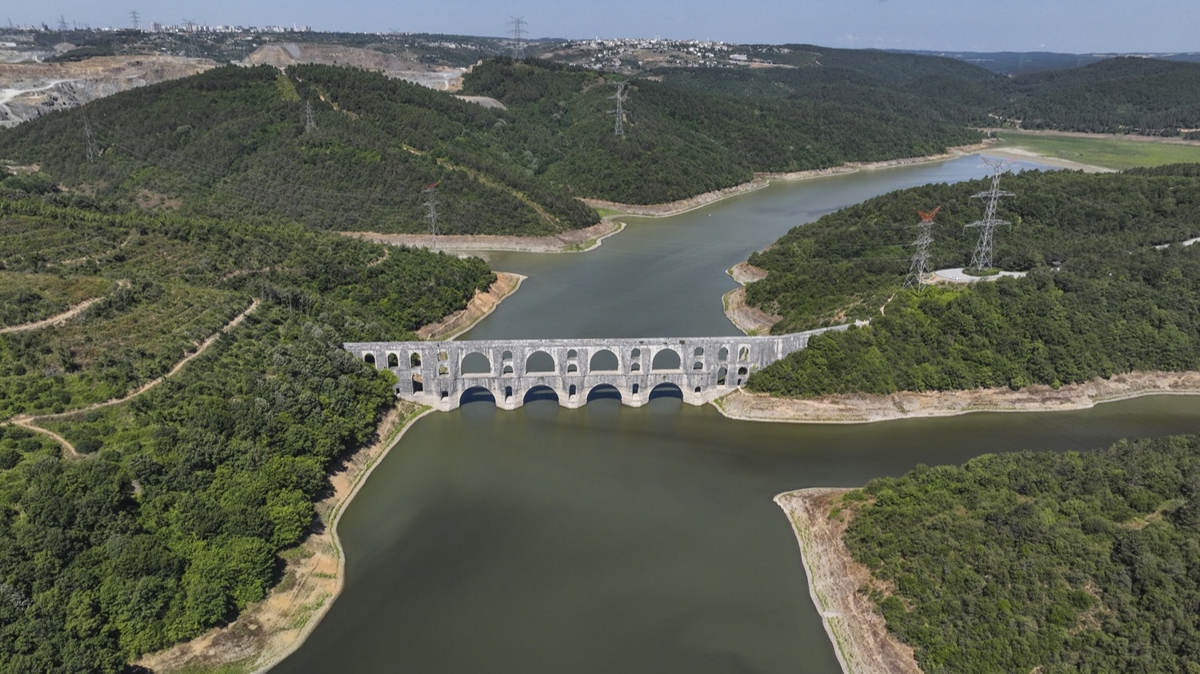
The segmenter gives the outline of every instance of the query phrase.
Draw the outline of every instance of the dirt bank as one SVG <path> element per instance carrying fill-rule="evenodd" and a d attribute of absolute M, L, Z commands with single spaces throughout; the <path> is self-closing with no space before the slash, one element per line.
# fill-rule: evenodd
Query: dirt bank
<path fill-rule="evenodd" d="M 727 417 L 744 420 L 803 423 L 863 423 L 908 418 L 952 416 L 976 412 L 1017 412 L 1062 411 L 1086 409 L 1101 403 L 1162 394 L 1191 395 L 1200 394 L 1200 372 L 1150 372 L 1115 375 L 1109 379 L 1097 379 L 1081 384 L 1063 386 L 1057 389 L 1042 384 L 1014 391 L 1006 388 L 924 393 L 897 393 L 889 395 L 838 395 L 812 399 L 781 398 L 738 390 L 718 400 L 715 404 Z"/>
<path fill-rule="evenodd" d="M 781 316 L 770 314 L 758 308 L 747 305 L 745 301 L 746 294 L 745 285 L 766 278 L 768 272 L 743 262 L 726 271 L 735 282 L 744 286 L 727 292 L 722 298 L 725 314 L 736 327 L 747 335 L 769 335 L 774 324 L 783 319 Z"/>
<path fill-rule="evenodd" d="M 495 272 L 497 279 L 486 292 L 477 293 L 466 308 L 448 316 L 439 322 L 422 327 L 417 333 L 420 339 L 430 341 L 452 340 L 467 331 L 483 318 L 492 313 L 503 300 L 516 291 L 527 277 L 522 275 L 503 272 Z"/>
<path fill-rule="evenodd" d="M 920 674 L 911 648 L 905 645 L 887 631 L 883 616 L 859 589 L 872 583 L 868 568 L 854 561 L 841 538 L 852 516 L 848 509 L 831 518 L 833 507 L 841 507 L 841 497 L 849 489 L 807 489 L 776 495 L 775 501 L 787 515 L 796 535 L 809 583 L 810 594 L 846 674 Z"/>
<path fill-rule="evenodd" d="M 436 237 L 424 234 L 386 234 L 370 232 L 339 232 L 343 235 L 383 244 L 416 247 L 455 253 L 470 253 L 488 251 L 505 251 L 547 253 L 586 252 L 599 247 L 604 239 L 621 231 L 625 227 L 623 223 L 606 218 L 602 222 L 587 228 L 566 231 L 552 236 L 529 237 L 490 235 L 467 236 L 463 235 L 444 235 Z"/>
<path fill-rule="evenodd" d="M 796 181 L 836 175 L 850 174 L 865 170 L 874 170 L 948 160 L 978 152 L 994 144 L 994 139 L 983 143 L 951 148 L 944 154 L 899 159 L 876 162 L 856 162 L 830 168 L 787 173 L 756 173 L 751 181 L 735 186 L 668 203 L 648 205 L 625 204 L 597 199 L 581 199 L 593 208 L 618 212 L 622 214 L 646 217 L 668 217 L 694 210 L 731 197 L 755 191 L 767 186 L 773 181 Z"/>

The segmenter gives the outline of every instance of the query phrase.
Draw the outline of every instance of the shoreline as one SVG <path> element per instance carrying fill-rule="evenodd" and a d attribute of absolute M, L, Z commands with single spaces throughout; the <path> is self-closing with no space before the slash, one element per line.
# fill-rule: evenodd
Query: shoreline
<path fill-rule="evenodd" d="M 712 403 L 725 417 L 738 420 L 784 423 L 839 424 L 863 424 L 908 419 L 947 417 L 984 412 L 1009 412 L 1013 413 L 1056 412 L 1089 409 L 1101 404 L 1159 395 L 1200 395 L 1200 372 L 1137 372 L 1115 375 L 1108 379 L 1094 379 L 1081 384 L 1065 385 L 1056 390 L 1047 385 L 1037 385 L 1013 391 L 1009 388 L 917 393 L 902 392 L 886 395 L 844 394 L 808 399 L 775 397 L 738 389 Z"/>
<path fill-rule="evenodd" d="M 842 537 L 853 515 L 851 509 L 841 510 L 842 496 L 854 489 L 812 488 L 778 494 L 773 500 L 786 514 L 797 540 L 812 602 L 818 613 L 844 674 L 921 674 L 912 649 L 887 631 L 885 620 L 872 601 L 858 589 L 873 582 L 868 568 L 853 559 Z"/>
<path fill-rule="evenodd" d="M 206 672 L 225 674 L 264 674 L 301 648 L 320 622 L 326 617 L 345 586 L 345 552 L 338 530 L 339 520 L 375 470 L 419 420 L 436 410 L 398 399 L 376 427 L 377 441 L 352 452 L 328 474 L 332 493 L 314 504 L 318 515 L 312 532 L 298 547 L 279 554 L 285 563 L 282 580 L 269 590 L 265 598 L 246 608 L 233 622 L 154 654 L 146 654 L 133 663 L 163 674 L 198 674 Z M 526 276 L 496 271 L 497 279 L 486 292 L 478 292 L 465 308 L 417 331 L 427 341 L 453 339 L 471 329 L 519 289 Z"/>
<path fill-rule="evenodd" d="M 741 262 L 725 271 L 740 286 L 722 295 L 723 310 L 726 316 L 735 327 L 748 336 L 769 335 L 773 326 L 783 318 L 769 313 L 745 303 L 747 284 L 766 279 L 768 271 L 751 265 L 747 262 Z"/>
<path fill-rule="evenodd" d="M 601 222 L 586 228 L 566 231 L 557 235 L 528 237 L 497 235 L 443 235 L 435 237 L 428 234 L 388 234 L 373 232 L 337 232 L 344 236 L 386 245 L 422 248 L 454 254 L 489 252 L 567 253 L 585 253 L 599 248 L 605 239 L 623 231 L 626 225 L 612 216 L 603 218 Z"/>

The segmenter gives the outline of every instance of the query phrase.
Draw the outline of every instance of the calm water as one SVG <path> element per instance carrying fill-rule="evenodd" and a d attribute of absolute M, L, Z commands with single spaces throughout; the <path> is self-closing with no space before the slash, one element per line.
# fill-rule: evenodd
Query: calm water
<path fill-rule="evenodd" d="M 711 408 L 693 408 L 667 398 L 636 410 L 600 400 L 574 412 L 543 401 L 501 413 L 488 403 L 467 405 L 455 413 L 431 415 L 416 425 L 375 472 L 342 520 L 340 532 L 347 549 L 347 589 L 307 643 L 276 672 L 613 673 L 840 672 L 808 593 L 797 547 L 786 518 L 770 499 L 781 491 L 812 486 L 858 486 L 875 477 L 901 474 L 919 463 L 958 463 L 985 452 L 1021 449 L 1090 449 L 1121 438 L 1200 431 L 1200 405 L 1195 399 L 1162 397 L 1114 404 L 1083 412 L 1027 415 L 995 414 L 857 426 L 762 424 L 726 420 Z M 824 213 L 900 187 L 980 176 L 979 160 L 971 159 L 778 186 L 674 219 L 637 222 L 595 252 L 580 256 L 493 255 L 493 267 L 531 276 L 522 289 L 467 338 L 674 336 L 737 333 L 721 312 L 720 296 L 735 285 L 722 272 L 790 229 Z"/>

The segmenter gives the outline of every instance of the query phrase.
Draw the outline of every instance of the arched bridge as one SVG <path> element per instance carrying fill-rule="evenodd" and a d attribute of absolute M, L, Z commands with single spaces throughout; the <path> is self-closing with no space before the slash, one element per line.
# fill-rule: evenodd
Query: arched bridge
<path fill-rule="evenodd" d="M 391 370 L 399 380 L 395 388 L 397 396 L 445 411 L 456 409 L 464 401 L 490 395 L 501 409 L 516 409 L 532 398 L 556 397 L 561 405 L 576 409 L 596 397 L 619 397 L 625 405 L 642 406 L 654 392 L 666 390 L 681 393 L 685 403 L 703 405 L 741 386 L 749 374 L 806 347 L 812 335 L 833 330 L 844 330 L 851 326 L 844 325 L 781 336 L 618 339 L 377 342 L 344 344 L 344 348 L 377 368 Z"/>

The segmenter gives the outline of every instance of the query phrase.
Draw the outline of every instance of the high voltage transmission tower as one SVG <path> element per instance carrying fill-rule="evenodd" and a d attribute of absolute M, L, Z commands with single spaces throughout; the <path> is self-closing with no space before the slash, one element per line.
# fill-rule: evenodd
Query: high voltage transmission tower
<path fill-rule="evenodd" d="M 306 116 L 305 129 L 306 133 L 311 131 L 317 128 L 317 125 L 311 101 L 306 100 L 305 109 L 305 118 Z"/>
<path fill-rule="evenodd" d="M 974 195 L 971 197 L 986 200 L 984 219 L 970 223 L 966 227 L 980 229 L 980 235 L 969 268 L 978 271 L 990 270 L 993 265 L 993 252 L 994 234 L 997 227 L 1012 224 L 995 216 L 1000 198 L 1016 196 L 1012 192 L 999 190 L 1000 177 L 1012 166 L 1013 160 L 1001 161 L 984 158 L 984 163 L 992 169 L 992 178 L 991 189 Z"/>
<path fill-rule="evenodd" d="M 86 113 L 81 116 L 85 139 L 87 159 L 88 163 L 93 163 L 99 153 L 90 123 L 89 118 Z"/>
<path fill-rule="evenodd" d="M 129 12 L 129 16 L 133 25 L 134 30 L 140 30 L 140 13 L 136 10 L 132 10 Z"/>
<path fill-rule="evenodd" d="M 617 91 L 615 95 L 608 98 L 616 101 L 616 106 L 614 110 L 609 111 L 609 114 L 613 114 L 615 118 L 614 136 L 623 137 L 625 134 L 624 130 L 625 114 L 624 104 L 627 99 L 626 86 L 626 82 L 616 82 Z"/>
<path fill-rule="evenodd" d="M 527 22 L 521 17 L 510 17 L 509 26 L 509 32 L 513 37 L 514 43 L 512 48 L 513 58 L 518 59 L 524 58 L 524 39 L 526 32 Z"/>
<path fill-rule="evenodd" d="M 942 206 L 938 206 L 931 212 L 918 211 L 921 221 L 917 224 L 918 238 L 911 244 L 915 247 L 909 272 L 903 285 L 903 289 L 914 289 L 920 292 L 926 285 L 926 279 L 929 272 L 929 248 L 933 240 L 932 235 L 933 220 Z"/>
<path fill-rule="evenodd" d="M 423 190 L 426 197 L 425 205 L 428 211 L 426 217 L 430 222 L 430 232 L 433 237 L 437 237 L 440 233 L 438 227 L 438 216 L 437 209 L 438 205 L 437 196 L 437 188 L 439 183 L 434 183 L 426 186 Z"/>

